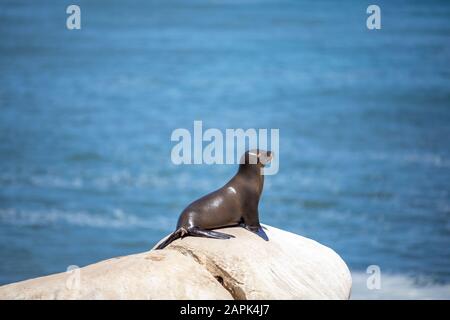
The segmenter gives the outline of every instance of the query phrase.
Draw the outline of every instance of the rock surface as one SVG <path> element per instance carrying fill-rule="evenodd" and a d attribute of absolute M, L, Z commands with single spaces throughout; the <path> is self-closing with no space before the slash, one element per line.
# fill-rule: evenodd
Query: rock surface
<path fill-rule="evenodd" d="M 0 299 L 349 299 L 351 287 L 351 276 L 346 264 L 334 251 L 312 240 L 265 225 L 268 242 L 242 228 L 227 228 L 220 231 L 235 235 L 234 239 L 220 240 L 190 237 L 175 241 L 163 250 L 153 250 L 144 253 L 110 259 L 69 272 L 52 275 L 11 284 L 0 287 Z"/>

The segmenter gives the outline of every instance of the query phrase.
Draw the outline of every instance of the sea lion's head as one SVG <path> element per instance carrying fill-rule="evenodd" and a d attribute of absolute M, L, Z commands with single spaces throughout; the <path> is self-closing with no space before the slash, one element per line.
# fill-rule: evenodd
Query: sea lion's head
<path fill-rule="evenodd" d="M 243 156 L 241 157 L 240 164 L 243 165 L 255 165 L 259 167 L 263 167 L 271 161 L 273 157 L 273 152 L 259 149 L 253 149 L 245 152 Z"/>

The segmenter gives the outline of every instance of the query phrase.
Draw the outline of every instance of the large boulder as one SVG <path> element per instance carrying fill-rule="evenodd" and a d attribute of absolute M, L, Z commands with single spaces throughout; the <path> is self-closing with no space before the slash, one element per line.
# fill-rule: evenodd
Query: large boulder
<path fill-rule="evenodd" d="M 334 251 L 312 240 L 269 226 L 264 226 L 270 241 L 265 241 L 256 235 L 242 228 L 230 228 L 219 230 L 236 236 L 228 240 L 220 240 L 192 237 L 176 240 L 163 250 L 153 250 L 144 253 L 110 259 L 75 270 L 7 285 L 0 287 L 0 299 L 349 299 L 351 287 L 351 276 L 346 264 Z"/>

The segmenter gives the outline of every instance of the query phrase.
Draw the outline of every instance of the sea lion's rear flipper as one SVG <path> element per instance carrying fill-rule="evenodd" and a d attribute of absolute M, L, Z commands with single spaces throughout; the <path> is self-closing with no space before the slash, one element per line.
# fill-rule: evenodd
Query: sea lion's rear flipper
<path fill-rule="evenodd" d="M 234 238 L 234 236 L 225 233 L 209 230 L 203 229 L 196 227 L 187 228 L 181 227 L 166 238 L 168 239 L 165 240 L 154 249 L 159 250 L 164 248 L 172 242 L 180 238 L 187 236 L 204 237 L 208 238 L 221 239 L 227 239 Z"/>
<path fill-rule="evenodd" d="M 172 242 L 177 239 L 184 237 L 188 233 L 183 227 L 178 229 L 167 237 L 167 239 L 165 240 L 159 245 L 155 248 L 155 250 L 159 250 L 164 248 Z"/>
<path fill-rule="evenodd" d="M 242 222 L 241 221 L 240 226 L 256 234 L 266 241 L 269 241 L 269 239 L 261 225 L 257 226 L 251 226 Z"/>
<path fill-rule="evenodd" d="M 226 239 L 235 238 L 233 237 L 235 236 L 224 233 L 210 230 L 203 229 L 196 227 L 188 229 L 188 234 L 192 236 L 202 237 L 218 239 Z"/>
<path fill-rule="evenodd" d="M 262 238 L 266 241 L 269 241 L 269 239 L 262 227 L 261 226 L 255 231 L 251 231 L 253 232 Z"/>

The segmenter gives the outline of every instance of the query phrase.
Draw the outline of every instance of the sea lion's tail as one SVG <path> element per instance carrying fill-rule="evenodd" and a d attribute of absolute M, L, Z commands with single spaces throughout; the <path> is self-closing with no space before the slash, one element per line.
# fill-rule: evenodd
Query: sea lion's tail
<path fill-rule="evenodd" d="M 159 250 L 164 248 L 172 242 L 176 240 L 177 239 L 182 238 L 188 232 L 182 227 L 181 227 L 171 234 L 160 244 L 155 248 L 155 250 Z"/>

